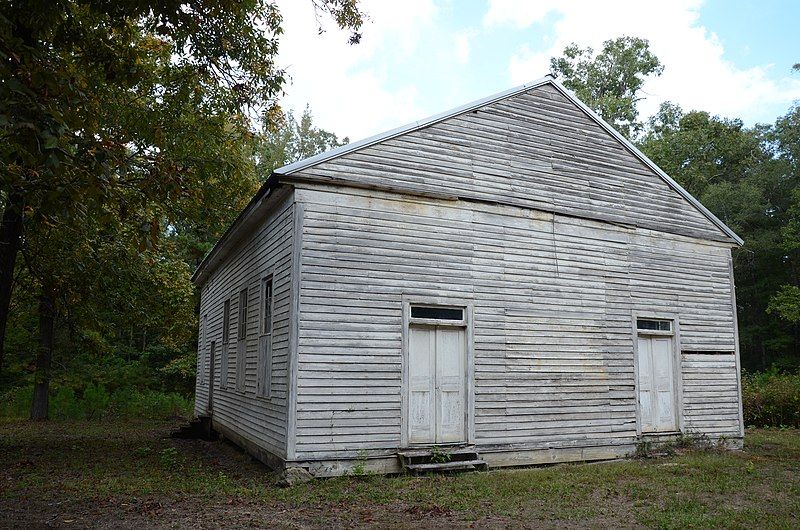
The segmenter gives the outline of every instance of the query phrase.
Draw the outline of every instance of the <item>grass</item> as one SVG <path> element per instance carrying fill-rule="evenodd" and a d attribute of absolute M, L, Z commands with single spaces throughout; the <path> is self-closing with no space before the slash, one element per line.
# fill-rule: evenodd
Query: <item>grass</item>
<path fill-rule="evenodd" d="M 176 422 L 110 421 L 81 421 L 38 423 L 7 421 L 0 424 L 0 525 L 127 527 L 313 527 L 388 526 L 404 528 L 465 526 L 490 527 L 661 527 L 794 528 L 800 515 L 800 430 L 748 430 L 744 452 L 709 450 L 681 451 L 669 457 L 590 465 L 580 464 L 430 477 L 356 477 L 322 480 L 285 489 L 275 486 L 276 478 L 262 466 L 226 443 L 168 439 L 164 436 L 177 426 Z"/>

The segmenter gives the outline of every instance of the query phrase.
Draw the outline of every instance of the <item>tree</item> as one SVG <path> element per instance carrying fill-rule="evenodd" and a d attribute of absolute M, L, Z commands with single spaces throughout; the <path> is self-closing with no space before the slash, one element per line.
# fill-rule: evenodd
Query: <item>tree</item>
<path fill-rule="evenodd" d="M 266 179 L 273 170 L 282 166 L 349 143 L 349 138 L 345 137 L 340 141 L 336 134 L 314 126 L 310 107 L 306 106 L 299 121 L 294 116 L 293 111 L 281 116 L 271 123 L 265 123 L 264 130 L 259 142 L 258 151 L 258 172 L 262 181 Z"/>
<path fill-rule="evenodd" d="M 648 40 L 626 36 L 603 42 L 603 49 L 596 55 L 591 47 L 581 48 L 574 43 L 565 48 L 561 57 L 551 59 L 551 74 L 558 78 L 585 103 L 626 137 L 633 138 L 643 127 L 638 121 L 637 102 L 641 99 L 638 95 L 646 78 L 652 75 L 659 76 L 664 69 L 657 57 L 650 51 Z"/>
<path fill-rule="evenodd" d="M 16 2 L 0 1 L 0 187 L 5 201 L 0 237 L 4 252 L 0 261 L 0 340 L 4 337 L 18 252 L 24 252 L 24 268 L 40 292 L 40 353 L 50 348 L 53 328 L 45 321 L 58 313 L 59 290 L 69 283 L 66 268 L 87 266 L 75 252 L 67 260 L 53 242 L 76 246 L 88 241 L 94 247 L 108 230 L 140 250 L 155 249 L 160 238 L 178 223 L 203 223 L 203 213 L 237 211 L 256 186 L 252 155 L 253 136 L 247 114 L 259 109 L 269 113 L 284 83 L 284 72 L 274 64 L 282 20 L 274 2 L 263 0 L 193 0 L 178 2 L 123 0 L 108 3 L 74 0 Z M 340 27 L 352 29 L 354 43 L 362 20 L 355 0 L 314 0 L 315 7 L 332 15 Z M 33 417 L 41 417 L 46 408 L 34 405 Z M 44 365 L 47 355 L 39 354 Z"/>
<path fill-rule="evenodd" d="M 777 121 L 771 135 L 774 156 L 782 165 L 781 178 L 795 185 L 787 199 L 788 204 L 785 213 L 786 221 L 780 232 L 780 248 L 783 252 L 784 267 L 787 274 L 787 281 L 771 298 L 768 310 L 788 322 L 793 324 L 796 331 L 800 322 L 800 185 L 800 114 L 800 106 L 795 106 L 784 116 Z"/>
<path fill-rule="evenodd" d="M 790 322 L 777 319 L 768 311 L 790 314 L 791 287 L 781 286 L 797 285 L 798 247 L 792 250 L 787 241 L 793 218 L 793 202 L 798 196 L 798 172 L 794 162 L 799 153 L 797 140 L 800 136 L 800 114 L 796 109 L 773 126 L 746 128 L 741 121 L 719 118 L 704 112 L 693 111 L 685 113 L 676 104 L 664 103 L 657 114 L 649 121 L 646 134 L 641 138 L 640 149 L 744 239 L 744 245 L 734 252 L 734 267 L 736 279 L 742 361 L 745 367 L 764 369 L 777 360 L 795 355 L 798 337 Z"/>
<path fill-rule="evenodd" d="M 786 362 L 800 366 L 797 353 L 800 342 L 800 194 L 800 112 L 796 106 L 772 126 L 745 127 L 741 120 L 720 118 L 701 111 L 684 112 L 678 105 L 666 102 L 645 126 L 639 122 L 636 107 L 639 92 L 647 76 L 660 75 L 663 68 L 644 40 L 625 37 L 605 42 L 602 51 L 595 56 L 591 48 L 583 49 L 574 44 L 567 47 L 562 57 L 551 59 L 551 70 L 570 89 L 627 137 L 636 137 L 641 150 L 743 238 L 746 243 L 733 253 L 737 292 L 740 339 L 743 366 L 752 369 L 764 369 L 774 362 Z"/>
<path fill-rule="evenodd" d="M 29 265 L 17 279 L 23 290 L 38 294 L 39 344 L 33 380 L 35 396 L 33 401 L 32 418 L 47 417 L 49 388 L 55 351 L 60 346 L 62 364 L 71 364 L 71 357 L 95 353 L 113 355 L 129 334 L 143 337 L 138 351 L 142 352 L 154 343 L 176 347 L 184 346 L 190 341 L 195 323 L 193 286 L 190 281 L 190 268 L 176 253 L 166 238 L 154 249 L 141 249 L 135 244 L 136 236 L 124 232 L 139 229 L 122 225 L 107 225 L 97 216 L 77 225 L 62 223 L 51 226 L 38 225 L 28 228 L 23 249 L 24 262 Z M 69 340 L 57 341 L 57 335 L 69 334 Z"/>
<path fill-rule="evenodd" d="M 313 123 L 313 119 L 310 109 L 307 105 L 299 122 L 291 112 L 285 114 L 279 109 L 274 109 L 263 121 L 262 130 L 254 136 L 252 155 L 255 161 L 255 174 L 258 181 L 263 183 L 276 168 L 301 159 L 306 158 L 348 143 L 348 138 L 339 139 L 336 134 L 317 127 Z M 198 265 L 243 206 L 233 203 L 224 211 L 214 211 L 204 207 L 191 217 L 204 219 L 203 223 L 191 223 L 184 220 L 178 220 L 172 225 L 169 238 L 175 245 L 176 251 L 192 268 Z M 250 198 L 250 193 L 243 189 L 238 195 L 246 200 Z"/>
<path fill-rule="evenodd" d="M 709 186 L 724 183 L 740 183 L 769 157 L 762 146 L 763 136 L 756 130 L 746 130 L 741 120 L 730 120 L 713 117 L 706 112 L 694 111 L 686 113 L 677 105 L 667 102 L 661 104 L 659 112 L 649 119 L 647 132 L 640 141 L 640 146 L 666 173 L 675 178 L 692 194 L 699 197 L 704 194 Z"/>

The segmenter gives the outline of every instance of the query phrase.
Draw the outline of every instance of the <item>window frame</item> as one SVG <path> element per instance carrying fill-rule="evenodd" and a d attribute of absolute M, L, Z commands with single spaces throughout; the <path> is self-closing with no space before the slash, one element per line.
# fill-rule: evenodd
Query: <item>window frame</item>
<path fill-rule="evenodd" d="M 450 326 L 463 327 L 467 325 L 469 307 L 465 305 L 437 304 L 433 303 L 413 303 L 408 303 L 408 319 L 410 324 L 417 324 L 441 326 Z M 420 318 L 411 316 L 414 307 L 420 307 L 436 309 L 448 309 L 461 311 L 461 319 Z"/>
<path fill-rule="evenodd" d="M 247 324 L 249 304 L 249 285 L 245 284 L 239 291 L 238 296 L 237 319 L 236 363 L 235 366 L 235 390 L 240 393 L 246 393 L 247 367 Z"/>
<path fill-rule="evenodd" d="M 274 278 L 271 273 L 262 279 L 261 286 L 261 295 L 262 299 L 261 308 L 261 323 L 260 335 L 271 335 L 274 327 Z"/>
<path fill-rule="evenodd" d="M 222 344 L 226 346 L 229 342 L 230 336 L 230 332 L 231 300 L 232 299 L 228 298 L 223 301 L 223 311 L 222 334 Z"/>
<path fill-rule="evenodd" d="M 275 296 L 274 285 L 274 274 L 269 274 L 262 279 L 260 286 L 260 297 L 261 295 L 259 333 L 256 393 L 258 398 L 268 399 L 272 398 L 272 365 L 273 349 L 272 340 L 274 328 L 274 300 Z"/>
<path fill-rule="evenodd" d="M 199 384 L 205 384 L 205 363 L 206 355 L 207 333 L 207 313 L 204 313 L 201 318 L 200 323 L 200 327 L 198 341 L 198 358 Z"/>
<path fill-rule="evenodd" d="M 239 291 L 237 323 L 237 342 L 240 342 L 246 339 L 247 333 L 248 303 L 248 288 L 244 287 Z"/>
<path fill-rule="evenodd" d="M 637 334 L 646 335 L 658 335 L 671 336 L 675 334 L 675 329 L 676 325 L 674 319 L 645 317 L 639 316 L 634 320 L 634 326 Z M 639 321 L 658 322 L 660 326 L 661 324 L 666 323 L 669 327 L 669 329 L 657 329 L 639 328 Z"/>
<path fill-rule="evenodd" d="M 228 387 L 229 367 L 229 351 L 231 310 L 231 297 L 229 297 L 223 301 L 222 343 L 220 365 L 220 389 L 225 389 L 226 391 Z"/>
<path fill-rule="evenodd" d="M 463 307 L 438 306 L 422 304 L 415 304 L 410 306 L 410 317 L 414 320 L 434 320 L 448 322 L 460 322 L 465 320 Z M 416 309 L 424 311 L 432 311 L 457 312 L 459 316 L 458 318 L 452 318 L 440 316 L 420 316 L 414 314 Z"/>
<path fill-rule="evenodd" d="M 214 386 L 214 365 L 216 354 L 216 347 L 217 341 L 213 340 L 209 342 L 209 365 L 208 382 L 207 393 L 208 391 L 206 406 L 206 411 L 210 413 L 212 409 Z M 221 383 L 219 388 L 222 388 Z"/>

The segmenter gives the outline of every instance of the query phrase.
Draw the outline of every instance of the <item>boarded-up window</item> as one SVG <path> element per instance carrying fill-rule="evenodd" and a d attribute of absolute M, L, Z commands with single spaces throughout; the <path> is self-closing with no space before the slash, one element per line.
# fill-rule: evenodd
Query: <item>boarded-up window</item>
<path fill-rule="evenodd" d="M 246 351 L 247 317 L 248 292 L 246 288 L 241 290 L 239 294 L 238 317 L 237 349 L 236 364 L 236 389 L 239 391 L 245 391 Z"/>
<path fill-rule="evenodd" d="M 220 364 L 220 388 L 227 389 L 229 358 L 229 348 L 228 344 L 229 340 L 230 318 L 230 299 L 225 299 L 223 306 L 223 323 L 222 336 L 223 340 Z"/>
<path fill-rule="evenodd" d="M 204 383 L 205 379 L 205 364 L 206 342 L 207 315 L 204 314 L 201 318 L 198 341 L 198 374 L 200 383 Z"/>
<path fill-rule="evenodd" d="M 239 294 L 238 319 L 238 331 L 237 340 L 240 341 L 245 340 L 247 328 L 247 302 L 248 294 L 247 289 L 242 289 Z"/>
<path fill-rule="evenodd" d="M 225 299 L 223 307 L 223 318 L 222 341 L 225 344 L 227 344 L 229 340 L 230 322 L 230 299 Z"/>
<path fill-rule="evenodd" d="M 273 279 L 271 275 L 262 281 L 262 334 L 271 334 L 272 330 L 273 293 Z"/>
<path fill-rule="evenodd" d="M 271 398 L 272 360 L 272 341 L 273 319 L 273 306 L 274 302 L 273 289 L 273 277 L 269 276 L 262 280 L 261 297 L 261 327 L 259 339 L 259 352 L 257 386 L 257 393 L 260 397 Z"/>

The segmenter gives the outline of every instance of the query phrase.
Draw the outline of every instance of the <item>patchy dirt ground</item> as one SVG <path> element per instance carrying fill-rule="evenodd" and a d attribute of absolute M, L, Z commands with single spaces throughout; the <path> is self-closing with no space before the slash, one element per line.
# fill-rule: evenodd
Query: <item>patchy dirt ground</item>
<path fill-rule="evenodd" d="M 247 528 L 327 528 L 375 527 L 379 528 L 462 527 L 485 528 L 685 527 L 794 528 L 800 517 L 800 430 L 761 430 L 748 432 L 745 451 L 689 450 L 661 458 L 588 465 L 571 465 L 443 476 L 411 477 L 352 477 L 324 480 L 284 489 L 276 486 L 276 476 L 228 443 L 170 439 L 166 436 L 179 425 L 179 421 L 163 423 L 109 421 L 95 422 L 0 422 L 0 527 L 19 528 Z"/>

